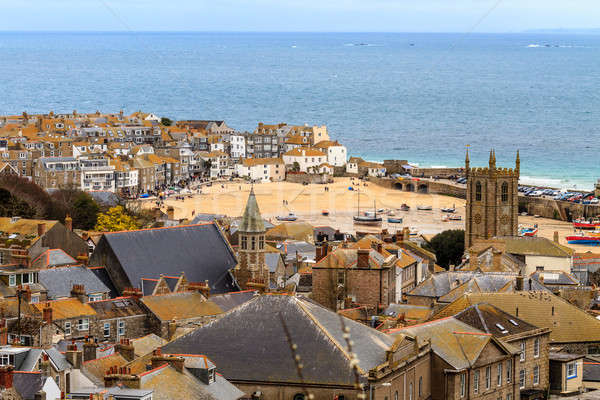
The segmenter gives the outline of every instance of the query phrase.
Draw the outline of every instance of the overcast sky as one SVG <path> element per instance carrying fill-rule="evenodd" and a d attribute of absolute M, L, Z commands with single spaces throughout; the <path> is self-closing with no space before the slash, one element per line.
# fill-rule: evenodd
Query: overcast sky
<path fill-rule="evenodd" d="M 600 6 L 597 0 L 370 0 L 0 0 L 0 30 L 88 30 L 195 31 L 350 31 L 425 32 L 463 32 L 473 30 L 477 32 L 517 32 L 528 29 L 549 28 L 600 28 Z"/>

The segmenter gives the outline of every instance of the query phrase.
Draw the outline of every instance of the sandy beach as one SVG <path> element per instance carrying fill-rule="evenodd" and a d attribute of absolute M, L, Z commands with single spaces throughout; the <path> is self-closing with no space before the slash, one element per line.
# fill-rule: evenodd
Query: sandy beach
<path fill-rule="evenodd" d="M 350 178 L 336 178 L 335 183 L 327 185 L 329 190 L 325 191 L 325 185 L 304 185 L 287 182 L 282 182 L 255 184 L 254 189 L 261 212 L 264 218 L 276 223 L 275 216 L 293 213 L 299 217 L 298 221 L 305 221 L 317 226 L 330 226 L 346 232 L 355 232 L 356 228 L 352 221 L 352 216 L 357 214 L 360 194 L 360 208 L 362 212 L 377 209 L 392 210 L 396 217 L 402 217 L 404 221 L 400 224 L 387 223 L 385 217 L 382 227 L 393 233 L 405 226 L 417 229 L 421 234 L 430 235 L 449 229 L 464 229 L 465 201 L 457 198 L 435 194 L 425 194 L 406 192 L 385 188 L 371 183 L 354 180 L 353 184 Z M 184 200 L 168 199 L 164 203 L 175 208 L 175 218 L 193 218 L 192 212 L 223 214 L 234 217 L 241 216 L 251 185 L 246 183 L 231 182 L 202 188 L 202 192 Z M 552 239 L 555 231 L 559 232 L 560 242 L 579 251 L 594 251 L 594 247 L 567 244 L 564 237 L 573 232 L 572 224 L 549 219 L 519 216 L 519 223 L 528 226 L 538 225 L 540 236 Z M 463 220 L 443 222 L 440 208 L 456 206 L 457 214 L 462 216 Z M 433 211 L 421 211 L 416 209 L 418 205 L 432 205 Z M 359 230 L 377 232 L 378 228 L 360 226 Z M 397 210 L 404 203 L 410 206 L 410 210 L 406 212 Z M 151 207 L 155 204 L 151 201 L 146 201 L 144 206 Z M 329 210 L 329 216 L 322 216 L 322 210 Z"/>

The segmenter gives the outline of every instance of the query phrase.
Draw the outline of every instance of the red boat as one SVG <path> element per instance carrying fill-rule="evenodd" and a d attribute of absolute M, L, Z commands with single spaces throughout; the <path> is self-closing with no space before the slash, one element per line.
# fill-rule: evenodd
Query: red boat
<path fill-rule="evenodd" d="M 575 220 L 573 223 L 573 227 L 576 229 L 595 229 L 599 227 L 600 227 L 600 220 L 596 219 L 590 221 L 586 220 L 578 219 L 580 220 Z"/>

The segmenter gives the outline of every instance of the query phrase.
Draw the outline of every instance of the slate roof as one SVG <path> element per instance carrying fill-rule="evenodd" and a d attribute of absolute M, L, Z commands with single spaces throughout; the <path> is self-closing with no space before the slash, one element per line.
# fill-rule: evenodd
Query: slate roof
<path fill-rule="evenodd" d="M 535 326 L 551 329 L 550 336 L 550 343 L 575 343 L 600 341 L 600 321 L 579 308 L 558 297 L 547 291 L 540 291 L 532 292 L 521 291 L 510 293 L 478 293 L 466 294 L 439 311 L 433 318 L 441 318 L 456 314 L 472 305 L 484 302 L 490 304 Z"/>
<path fill-rule="evenodd" d="M 67 267 L 61 267 L 39 270 L 39 281 L 47 290 L 49 299 L 55 299 L 69 297 L 74 283 L 84 285 L 86 295 L 97 293 L 109 293 L 110 289 L 91 271 L 85 267 L 81 266 L 71 266 Z"/>
<path fill-rule="evenodd" d="M 529 276 L 544 285 L 579 285 L 579 281 L 571 274 L 566 273 L 562 271 L 553 271 L 547 270 L 543 271 L 536 271 Z M 543 277 L 543 284 L 540 279 L 540 278 Z"/>
<path fill-rule="evenodd" d="M 233 292 L 212 296 L 209 298 L 211 302 L 215 303 L 223 312 L 227 312 L 234 308 L 239 306 L 249 301 L 257 296 L 257 292 L 253 290 L 244 290 L 246 291 Z"/>
<path fill-rule="evenodd" d="M 486 346 L 492 341 L 499 343 L 493 339 L 493 336 L 470 326 L 461 321 L 452 317 L 449 317 L 414 326 L 389 331 L 392 335 L 404 334 L 408 333 L 417 337 L 419 341 L 431 340 L 431 345 L 433 352 L 457 370 L 466 369 L 470 368 L 478 360 L 479 356 Z"/>
<path fill-rule="evenodd" d="M 54 346 L 50 348 L 43 350 L 48 356 L 50 360 L 54 365 L 58 371 L 62 371 L 68 369 L 72 367 L 70 363 L 67 360 L 64 354 L 58 351 Z"/>
<path fill-rule="evenodd" d="M 42 389 L 46 379 L 40 372 L 29 372 L 13 371 L 13 385 L 17 392 L 22 396 L 23 400 L 33 400 L 36 393 Z"/>
<path fill-rule="evenodd" d="M 426 320 L 432 313 L 432 309 L 427 306 L 414 305 L 408 304 L 400 304 L 392 303 L 384 310 L 384 315 L 394 317 L 398 317 L 402 314 L 405 314 L 405 319 L 410 320 Z"/>
<path fill-rule="evenodd" d="M 173 293 L 161 295 L 149 296 L 145 296 L 141 298 L 141 302 L 155 315 L 162 321 L 169 321 L 173 319 L 181 320 L 221 314 L 222 310 L 217 305 L 211 301 L 207 301 L 202 294 L 194 292 L 182 292 L 180 293 Z"/>
<path fill-rule="evenodd" d="M 105 267 L 101 266 L 102 267 L 88 267 L 88 268 L 109 290 L 109 297 L 114 298 L 119 296 L 119 292 L 114 285 Z"/>
<path fill-rule="evenodd" d="M 225 314 L 219 319 L 201 327 L 163 347 L 164 354 L 202 354 L 214 361 L 222 375 L 229 380 L 262 381 L 285 383 L 299 383 L 297 372 L 280 318 L 284 318 L 304 365 L 303 373 L 306 382 L 313 384 L 328 384 L 353 385 L 354 378 L 341 327 L 339 315 L 305 298 L 287 295 L 261 295 Z M 364 373 L 386 361 L 386 352 L 394 342 L 392 337 L 348 319 L 343 319 L 349 330 L 359 362 L 359 368 Z"/>
<path fill-rule="evenodd" d="M 205 384 L 195 377 L 191 372 L 185 369 L 181 373 L 166 364 L 163 367 L 143 375 L 141 379 L 141 387 L 155 390 L 152 395 L 152 400 L 170 400 L 175 398 L 186 399 L 211 400 L 236 400 L 245 394 L 222 377 L 216 375 L 216 381 L 209 385 Z"/>
<path fill-rule="evenodd" d="M 140 357 L 147 354 L 160 347 L 167 343 L 167 340 L 160 337 L 153 333 L 144 336 L 139 338 L 129 340 L 134 348 L 135 357 Z"/>
<path fill-rule="evenodd" d="M 223 293 L 239 289 L 235 283 L 230 271 L 237 263 L 234 253 L 217 226 L 213 222 L 199 225 L 191 225 L 110 233 L 104 234 L 92 258 L 105 246 L 109 247 L 119 261 L 132 286 L 141 287 L 141 278 L 152 278 L 157 279 L 162 273 L 180 275 L 183 271 L 189 282 L 203 282 L 208 279 L 212 293 Z"/>
<path fill-rule="evenodd" d="M 248 197 L 244 213 L 240 224 L 238 228 L 239 232 L 252 233 L 260 233 L 266 231 L 260 212 L 254 192 L 253 188 L 252 188 Z"/>
<path fill-rule="evenodd" d="M 486 333 L 491 334 L 496 337 L 507 337 L 526 332 L 531 332 L 539 328 L 501 310 L 495 306 L 485 303 L 480 303 L 469 307 L 453 317 Z"/>
<path fill-rule="evenodd" d="M 574 254 L 574 250 L 566 246 L 561 245 L 549 239 L 538 237 L 520 237 L 522 236 L 513 237 L 508 236 L 498 238 L 505 241 L 506 251 L 511 254 L 526 255 L 533 255 L 557 257 L 570 257 Z"/>
<path fill-rule="evenodd" d="M 87 303 L 83 303 L 77 298 L 68 298 L 64 299 L 56 300 L 50 302 L 38 303 L 32 304 L 38 311 L 41 315 L 46 304 L 50 304 L 53 312 L 53 320 L 60 320 L 74 318 L 82 316 L 89 316 L 96 315 L 96 313 L 92 307 Z"/>
<path fill-rule="evenodd" d="M 68 265 L 73 265 L 78 263 L 75 259 L 66 253 L 61 249 L 48 249 L 31 262 L 33 267 L 40 268 L 47 268 Z"/>
<path fill-rule="evenodd" d="M 118 353 L 115 353 L 110 355 L 86 361 L 82 365 L 82 371 L 86 377 L 88 377 L 94 384 L 102 386 L 104 383 L 104 376 L 109 368 L 113 366 L 121 367 L 129 362 Z"/>
<path fill-rule="evenodd" d="M 146 315 L 146 313 L 139 303 L 137 299 L 130 297 L 119 297 L 119 298 L 96 301 L 86 303 L 96 312 L 98 320 L 104 320 L 108 319 L 129 317 L 139 315 Z"/>
<path fill-rule="evenodd" d="M 597 361 L 599 360 L 584 358 L 583 373 L 583 381 L 594 382 L 600 382 L 600 362 Z"/>

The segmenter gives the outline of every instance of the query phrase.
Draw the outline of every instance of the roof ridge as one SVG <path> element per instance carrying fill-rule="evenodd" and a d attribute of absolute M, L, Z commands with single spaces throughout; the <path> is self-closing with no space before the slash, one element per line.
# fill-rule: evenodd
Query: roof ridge
<path fill-rule="evenodd" d="M 347 352 L 330 334 L 324 327 L 312 314 L 302 303 L 298 298 L 294 296 L 293 298 L 296 303 L 313 322 L 323 333 L 341 352 L 347 359 L 351 367 L 352 365 L 352 359 L 351 355 L 347 353 Z M 361 365 L 356 364 L 356 367 L 361 374 L 365 374 L 365 371 L 359 366 Z M 341 318 L 346 318 L 342 316 L 338 316 Z"/>

